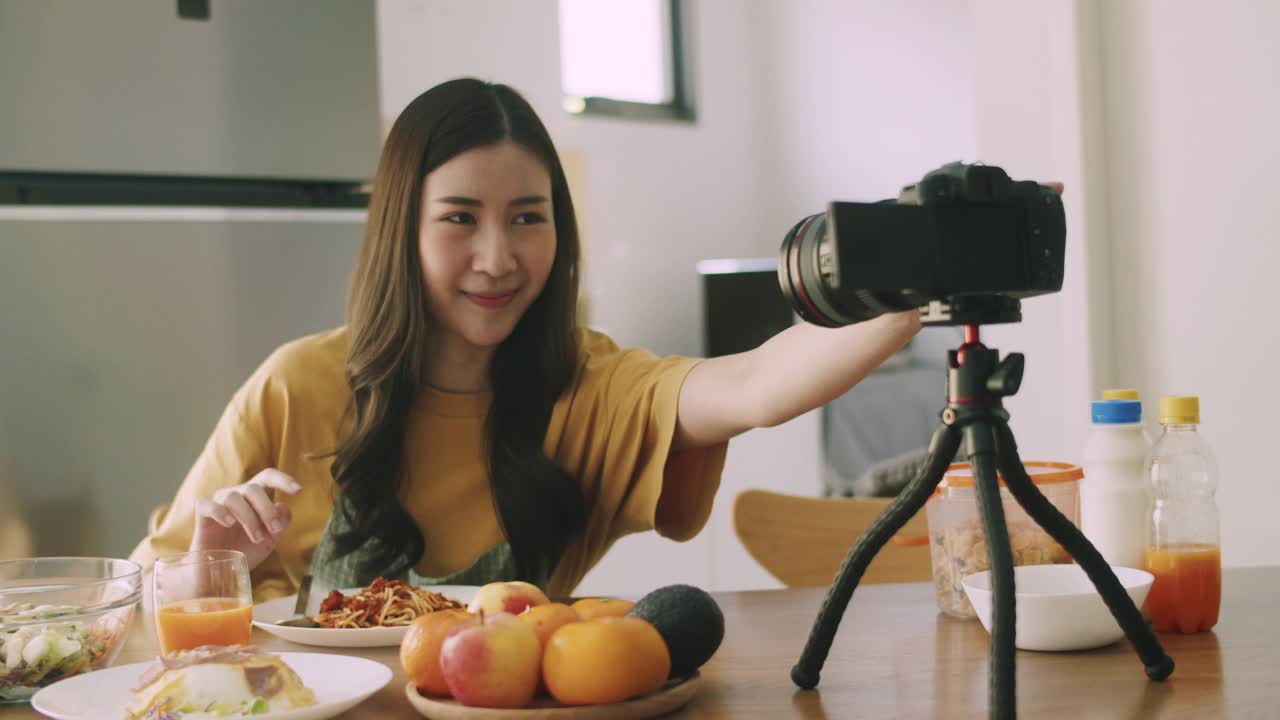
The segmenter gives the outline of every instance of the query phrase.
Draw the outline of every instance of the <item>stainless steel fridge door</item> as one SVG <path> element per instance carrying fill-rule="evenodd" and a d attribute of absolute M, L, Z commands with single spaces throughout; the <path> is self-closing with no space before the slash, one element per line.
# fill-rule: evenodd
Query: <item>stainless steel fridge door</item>
<path fill-rule="evenodd" d="M 84 208 L 0 208 L 0 480 L 15 488 L 42 555 L 92 553 L 123 557 L 144 534 L 149 510 L 172 497 L 235 391 L 274 348 L 293 338 L 339 326 L 343 321 L 345 295 L 363 227 L 364 211 Z"/>
<path fill-rule="evenodd" d="M 180 18 L 175 0 L 0 0 L 0 171 L 27 171 L 333 180 L 363 180 L 372 176 L 381 137 L 373 2 L 358 0 L 216 0 L 206 21 Z"/>

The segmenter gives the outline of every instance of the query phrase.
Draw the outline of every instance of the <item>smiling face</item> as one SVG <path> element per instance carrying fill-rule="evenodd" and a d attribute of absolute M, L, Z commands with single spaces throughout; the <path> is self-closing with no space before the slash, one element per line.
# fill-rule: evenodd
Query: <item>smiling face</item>
<path fill-rule="evenodd" d="M 494 349 L 511 334 L 519 320 L 544 288 L 555 258 L 557 237 L 553 214 L 551 179 L 546 167 L 533 152 L 508 140 L 462 152 L 430 172 L 424 179 L 419 251 L 434 342 L 440 343 L 442 354 L 457 359 L 491 356 Z"/>

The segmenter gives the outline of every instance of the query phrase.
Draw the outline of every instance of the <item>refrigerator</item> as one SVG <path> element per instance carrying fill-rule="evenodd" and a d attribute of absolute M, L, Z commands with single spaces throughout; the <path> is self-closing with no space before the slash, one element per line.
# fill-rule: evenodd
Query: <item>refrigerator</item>
<path fill-rule="evenodd" d="M 273 349 L 289 339 L 341 325 L 347 285 L 363 229 L 368 187 L 381 141 L 374 3 L 344 0 L 111 0 L 0 0 L 0 538 L 29 537 L 26 547 L 11 539 L 8 554 L 125 556 L 145 532 L 149 511 L 173 495 L 234 392 Z"/>

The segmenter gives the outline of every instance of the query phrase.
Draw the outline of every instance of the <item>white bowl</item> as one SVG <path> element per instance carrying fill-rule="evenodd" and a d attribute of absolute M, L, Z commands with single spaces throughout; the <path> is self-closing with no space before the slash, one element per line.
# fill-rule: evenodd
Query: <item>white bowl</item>
<path fill-rule="evenodd" d="M 1079 565 L 1053 564 L 1014 567 L 1016 616 L 1015 645 L 1018 649 L 1041 651 L 1068 651 L 1103 647 L 1123 638 L 1123 632 L 1083 569 Z M 961 583 L 984 628 L 991 632 L 992 597 L 990 570 L 966 576 Z M 1144 570 L 1113 566 L 1112 570 L 1136 606 L 1140 608 L 1153 582 L 1153 576 Z"/>

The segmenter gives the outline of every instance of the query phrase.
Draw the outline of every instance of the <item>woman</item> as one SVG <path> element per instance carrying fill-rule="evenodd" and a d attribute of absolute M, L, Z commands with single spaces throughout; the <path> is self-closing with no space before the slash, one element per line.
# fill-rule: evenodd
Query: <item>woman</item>
<path fill-rule="evenodd" d="M 236 394 L 170 506 L 153 513 L 150 532 L 131 557 L 148 565 L 157 555 L 199 548 L 234 548 L 249 555 L 256 601 L 291 593 L 306 572 L 330 587 L 364 585 L 376 576 L 404 577 L 418 584 L 530 580 L 555 595 L 567 595 L 619 536 L 649 528 L 679 541 L 694 536 L 707 521 L 729 438 L 751 428 L 779 424 L 839 396 L 907 342 L 920 327 L 917 312 L 892 315 L 838 330 L 794 326 L 752 352 L 701 361 L 619 349 L 609 338 L 576 325 L 579 244 L 571 198 L 554 145 L 529 104 L 507 87 L 464 78 L 440 84 L 410 102 L 390 131 L 377 168 L 363 244 L 352 279 L 345 327 L 280 347 Z"/>

